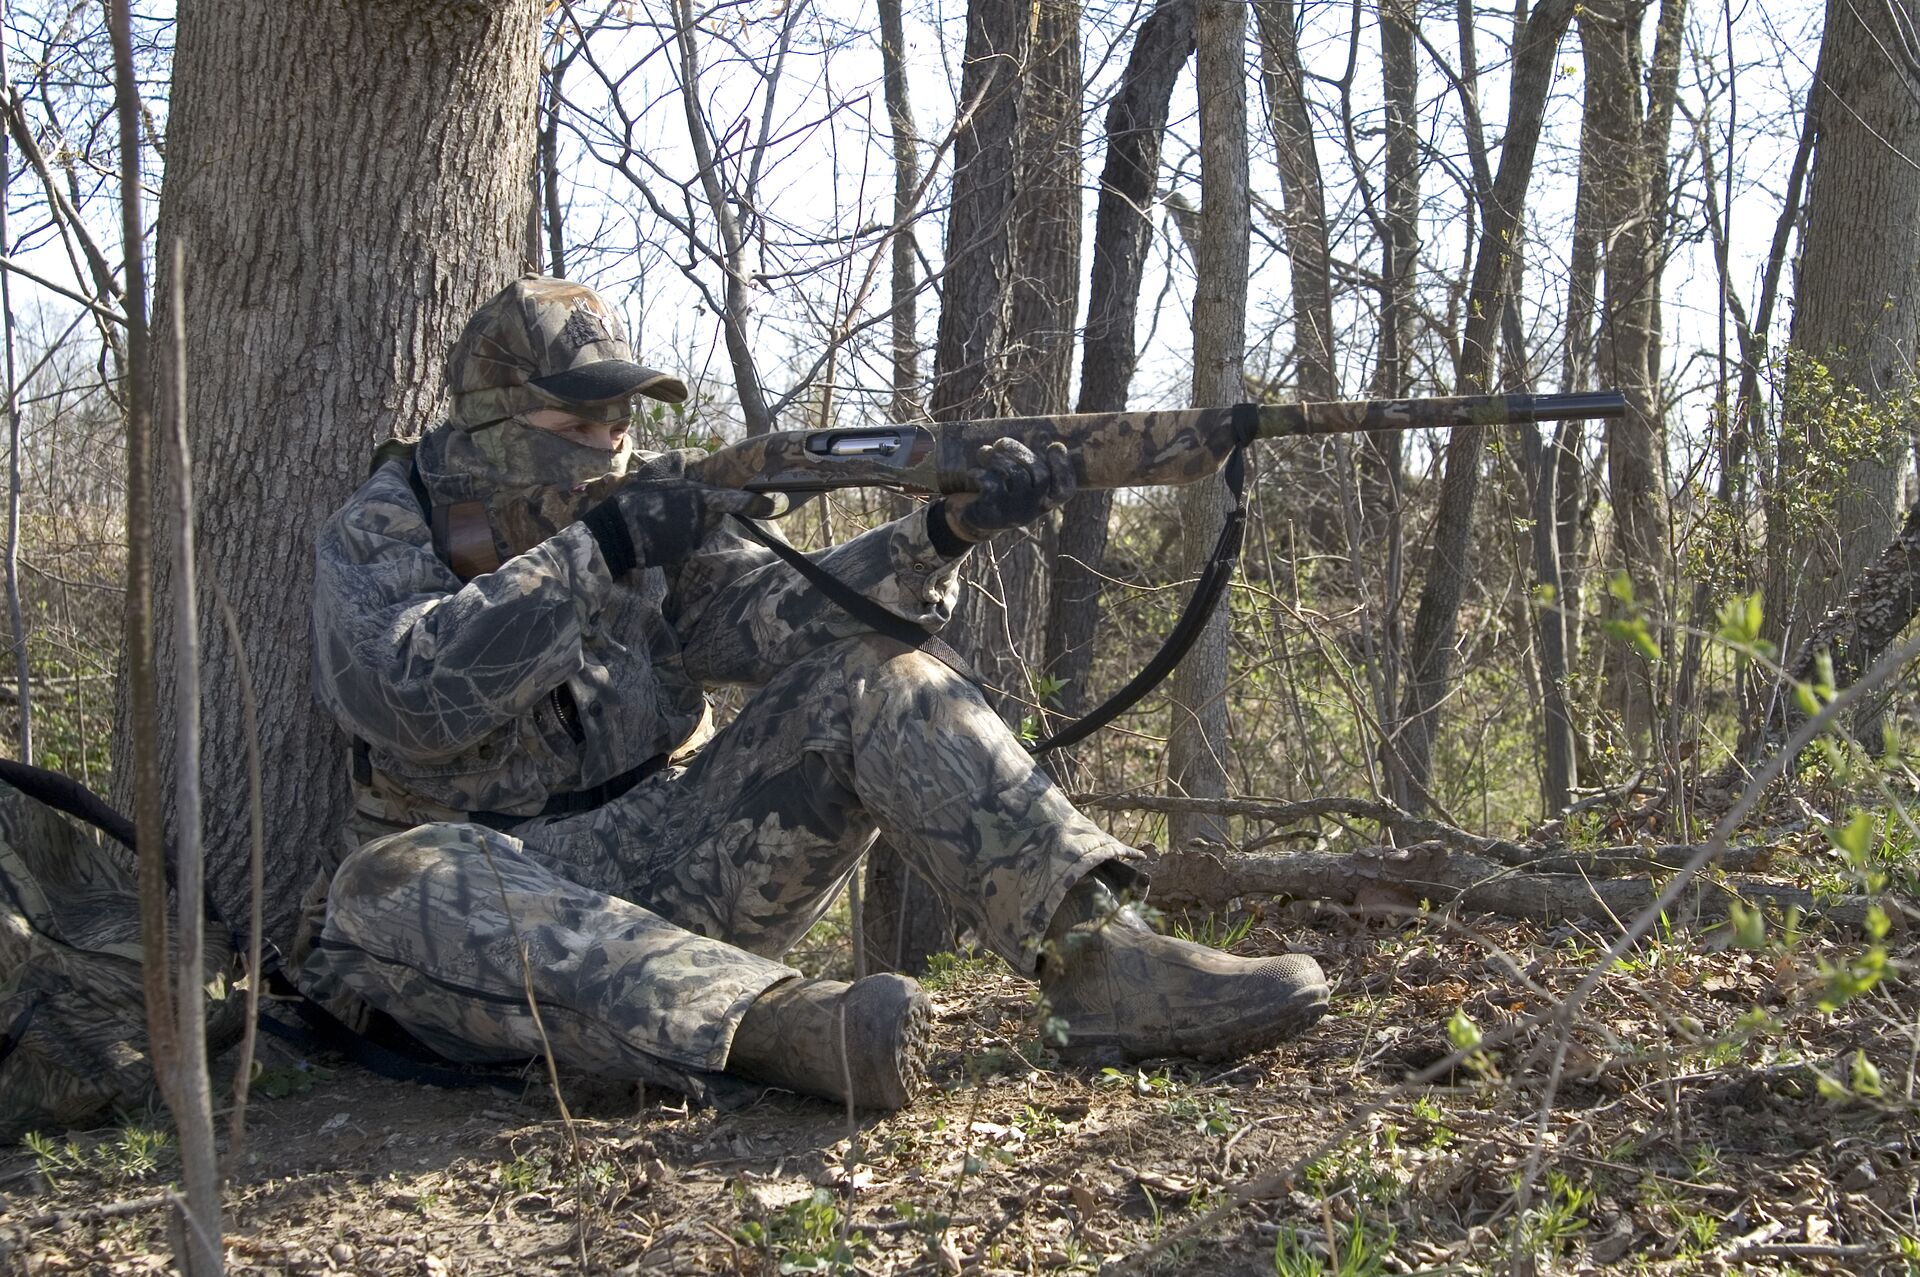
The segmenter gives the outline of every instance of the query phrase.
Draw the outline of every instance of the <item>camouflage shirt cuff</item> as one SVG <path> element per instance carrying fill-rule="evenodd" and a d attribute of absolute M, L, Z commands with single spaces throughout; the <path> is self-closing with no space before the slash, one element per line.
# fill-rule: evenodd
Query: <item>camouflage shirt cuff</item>
<path fill-rule="evenodd" d="M 574 568 L 573 576 L 579 613 L 583 621 L 598 612 L 616 581 L 615 573 L 593 531 L 583 522 L 575 522 L 557 533 L 548 540 Z"/>

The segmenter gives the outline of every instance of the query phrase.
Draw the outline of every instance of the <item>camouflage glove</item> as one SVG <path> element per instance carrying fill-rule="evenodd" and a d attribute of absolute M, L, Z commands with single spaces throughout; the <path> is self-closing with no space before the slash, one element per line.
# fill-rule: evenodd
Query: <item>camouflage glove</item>
<path fill-rule="evenodd" d="M 1031 524 L 1065 503 L 1076 487 L 1069 453 L 1062 442 L 1051 443 L 1040 457 L 1018 440 L 1003 438 L 978 450 L 978 491 L 945 497 L 930 514 L 930 526 L 943 517 L 945 526 L 957 540 L 970 543 L 986 540 L 997 532 Z"/>
<path fill-rule="evenodd" d="M 684 561 L 728 513 L 751 514 L 762 510 L 766 502 L 755 493 L 706 486 L 679 480 L 633 480 L 622 485 L 613 495 L 588 509 L 581 519 L 593 535 L 614 578 L 640 567 L 668 567 Z"/>

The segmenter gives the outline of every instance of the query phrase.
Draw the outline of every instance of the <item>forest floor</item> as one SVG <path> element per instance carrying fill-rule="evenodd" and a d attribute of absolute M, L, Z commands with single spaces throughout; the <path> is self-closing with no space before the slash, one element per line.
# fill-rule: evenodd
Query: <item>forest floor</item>
<path fill-rule="evenodd" d="M 1336 985 L 1331 1015 L 1303 1040 L 1227 1068 L 1178 1063 L 1111 1069 L 1061 1066 L 1033 1033 L 1031 991 L 992 958 L 950 961 L 928 983 L 938 1011 L 932 1092 L 900 1114 L 854 1122 L 830 1105 L 773 1093 L 735 1110 L 690 1109 L 670 1096 L 563 1078 L 571 1123 L 560 1117 L 542 1069 L 518 1090 L 443 1090 L 380 1079 L 339 1061 L 302 1058 L 270 1039 L 229 1197 L 226 1252 L 232 1271 L 290 1273 L 1172 1273 L 1776 1272 L 1920 1274 L 1920 1124 L 1914 1120 L 1920 1015 L 1911 941 L 1897 933 L 1882 946 L 1812 930 L 1738 949 L 1721 932 L 1661 931 L 1608 970 L 1576 1015 L 1527 1028 L 1431 1085 L 1405 1083 L 1481 1031 L 1488 1043 L 1573 991 L 1617 932 L 1440 914 L 1393 922 L 1296 905 L 1184 924 L 1249 955 L 1299 949 L 1318 956 Z M 178 1170 L 170 1142 L 137 1124 L 40 1143 L 0 1156 L 0 1272 L 123 1273 L 164 1270 L 170 1249 L 162 1210 L 144 1207 Z M 1837 986 L 1885 957 L 1884 978 L 1829 1010 Z M 130 1212 L 101 1219 L 101 1207 L 132 1201 Z"/>

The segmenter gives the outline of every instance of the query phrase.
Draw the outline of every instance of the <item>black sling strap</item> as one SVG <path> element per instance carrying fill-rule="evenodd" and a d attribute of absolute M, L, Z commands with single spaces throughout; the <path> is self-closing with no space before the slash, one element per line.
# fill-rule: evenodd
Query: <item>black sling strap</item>
<path fill-rule="evenodd" d="M 1230 455 L 1221 473 L 1234 502 L 1192 594 L 1176 623 L 1152 659 L 1134 678 L 1099 706 L 1028 749 L 1036 756 L 1083 740 L 1127 711 L 1160 684 L 1188 653 L 1225 594 L 1237 564 L 1247 521 L 1245 482 L 1247 441 L 1241 440 Z M 973 682 L 981 682 L 969 663 L 952 647 L 928 631 L 874 602 L 744 516 L 734 515 L 736 522 L 755 540 L 766 547 L 844 611 L 878 633 L 933 655 Z"/>

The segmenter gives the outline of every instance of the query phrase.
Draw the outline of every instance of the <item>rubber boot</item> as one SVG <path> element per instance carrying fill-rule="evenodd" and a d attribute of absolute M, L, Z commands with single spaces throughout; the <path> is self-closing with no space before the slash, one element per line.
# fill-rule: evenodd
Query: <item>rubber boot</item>
<path fill-rule="evenodd" d="M 1319 1020 L 1328 1006 L 1328 987 L 1322 970 L 1311 957 L 1295 954 L 1256 959 L 1234 957 L 1205 946 L 1157 934 L 1132 905 L 1122 905 L 1103 882 L 1089 878 L 1074 886 L 1049 929 L 1039 983 L 1050 1014 L 1063 1027 L 1069 1057 L 1114 1056 L 1135 1060 L 1174 1056 L 1213 1060 L 1236 1058 L 1299 1035 Z"/>
<path fill-rule="evenodd" d="M 774 986 L 752 1003 L 736 1031 L 725 1071 L 742 1078 L 867 1109 L 893 1111 L 908 1103 L 923 1083 L 930 1003 L 916 982 L 904 976 L 880 973 L 853 983 L 795 979 Z"/>

